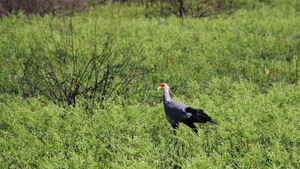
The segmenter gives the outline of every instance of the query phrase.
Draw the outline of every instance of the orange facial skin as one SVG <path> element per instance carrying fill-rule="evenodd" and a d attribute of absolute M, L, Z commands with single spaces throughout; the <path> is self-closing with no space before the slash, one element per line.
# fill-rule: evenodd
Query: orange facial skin
<path fill-rule="evenodd" d="M 165 83 L 161 83 L 158 87 L 158 89 L 162 89 L 166 87 L 168 85 Z"/>

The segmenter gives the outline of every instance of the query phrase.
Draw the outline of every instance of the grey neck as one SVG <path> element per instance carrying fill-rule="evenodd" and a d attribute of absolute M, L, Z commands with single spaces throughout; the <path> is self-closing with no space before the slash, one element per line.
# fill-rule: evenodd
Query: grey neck
<path fill-rule="evenodd" d="M 170 89 L 171 88 L 168 87 L 164 88 L 163 97 L 164 102 L 171 102 L 172 100 L 171 96 L 170 95 Z"/>

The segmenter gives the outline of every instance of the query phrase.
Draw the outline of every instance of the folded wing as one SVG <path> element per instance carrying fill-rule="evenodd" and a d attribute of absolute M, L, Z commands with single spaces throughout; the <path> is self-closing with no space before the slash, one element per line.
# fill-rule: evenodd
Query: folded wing
<path fill-rule="evenodd" d="M 185 110 L 186 113 L 189 113 L 193 115 L 191 116 L 189 121 L 191 122 L 206 123 L 215 123 L 215 121 L 210 118 L 212 117 L 210 117 L 201 109 L 196 109 L 189 107 L 188 106 Z"/>

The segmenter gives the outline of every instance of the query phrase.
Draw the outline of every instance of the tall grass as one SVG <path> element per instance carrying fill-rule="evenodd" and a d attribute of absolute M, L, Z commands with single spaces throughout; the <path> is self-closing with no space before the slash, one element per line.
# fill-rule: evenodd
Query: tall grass
<path fill-rule="evenodd" d="M 256 94 L 252 91 L 254 86 L 245 82 L 232 82 L 228 81 L 223 84 L 216 82 L 214 86 L 216 92 L 199 95 L 200 100 L 187 100 L 175 96 L 176 100 L 183 101 L 192 106 L 202 108 L 218 122 L 220 126 L 199 125 L 201 129 L 198 136 L 185 126 L 181 126 L 179 134 L 175 136 L 164 116 L 161 104 L 147 105 L 137 105 L 122 107 L 110 104 L 108 110 L 103 110 L 99 107 L 95 114 L 91 114 L 78 107 L 67 111 L 55 106 L 44 105 L 36 99 L 29 99 L 25 101 L 19 98 L 7 96 L 1 96 L 1 149 L 2 167 L 23 168 L 53 168 L 135 168 L 172 168 L 176 167 L 189 168 L 282 168 L 299 168 L 299 108 L 298 104 L 299 98 L 299 87 L 294 85 L 284 86 L 284 90 L 280 83 L 268 90 L 268 94 Z M 230 86 L 227 92 L 228 96 L 218 95 L 217 88 L 224 85 Z"/>
<path fill-rule="evenodd" d="M 183 21 L 175 17 L 151 19 L 136 17 L 129 19 L 120 15 L 112 17 L 108 15 L 102 16 L 95 10 L 58 19 L 51 16 L 27 18 L 21 14 L 0 20 L 1 41 L 0 102 L 0 168 L 300 168 L 299 127 L 299 86 L 298 75 L 300 34 L 299 13 L 293 6 L 262 5 L 254 9 L 241 9 L 231 16 L 212 20 L 207 18 L 201 20 L 188 18 Z M 17 95 L 22 86 L 15 83 L 18 79 L 15 73 L 21 70 L 17 65 L 22 60 L 15 60 L 19 52 L 28 53 L 33 41 L 40 42 L 39 47 L 48 46 L 47 37 L 56 36 L 59 40 L 61 31 L 55 25 L 65 25 L 70 19 L 74 22 L 75 40 L 92 37 L 92 25 L 96 25 L 104 36 L 109 33 L 116 37 L 118 46 L 141 44 L 142 49 L 137 55 L 148 58 L 142 65 L 153 69 L 152 73 L 143 78 L 136 79 L 135 84 L 130 90 L 135 91 L 142 91 L 130 99 L 118 98 L 118 103 L 107 100 L 105 109 L 98 104 L 94 105 L 94 114 L 88 113 L 83 105 L 66 108 L 61 108 L 38 96 L 24 99 Z M 174 99 L 185 103 L 193 107 L 204 109 L 212 118 L 218 122 L 219 126 L 205 125 L 198 125 L 201 129 L 198 136 L 184 125 L 180 126 L 179 134 L 174 135 L 173 130 L 165 118 L 160 98 L 151 96 L 162 96 L 161 91 L 155 91 L 157 85 L 162 82 L 168 83 L 172 90 Z M 77 45 L 84 52 L 89 44 Z"/>

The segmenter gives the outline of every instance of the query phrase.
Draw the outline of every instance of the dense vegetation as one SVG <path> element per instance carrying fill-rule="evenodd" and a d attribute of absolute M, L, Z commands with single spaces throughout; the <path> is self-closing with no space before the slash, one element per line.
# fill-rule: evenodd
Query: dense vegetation
<path fill-rule="evenodd" d="M 50 15 L 28 17 L 21 13 L 1 18 L 0 61 L 0 155 L 0 168 L 300 168 L 300 162 L 300 112 L 299 62 L 300 50 L 299 1 L 277 1 L 244 2 L 245 7 L 238 10 L 232 14 L 198 19 L 187 17 L 183 19 L 174 16 L 145 18 L 144 8 L 133 5 L 124 7 L 116 4 L 94 7 L 71 16 L 56 18 Z M 219 125 L 198 125 L 201 129 L 198 136 L 183 124 L 176 136 L 164 116 L 161 100 L 161 91 L 155 91 L 160 82 L 167 82 L 171 88 L 174 99 L 195 107 L 204 109 Z M 104 71 L 92 74 L 85 79 L 85 72 L 96 72 L 97 68 Z M 73 95 L 77 102 L 68 104 L 68 97 Z M 100 62 L 103 55 L 107 59 Z M 113 88 L 118 84 L 119 88 Z"/>

